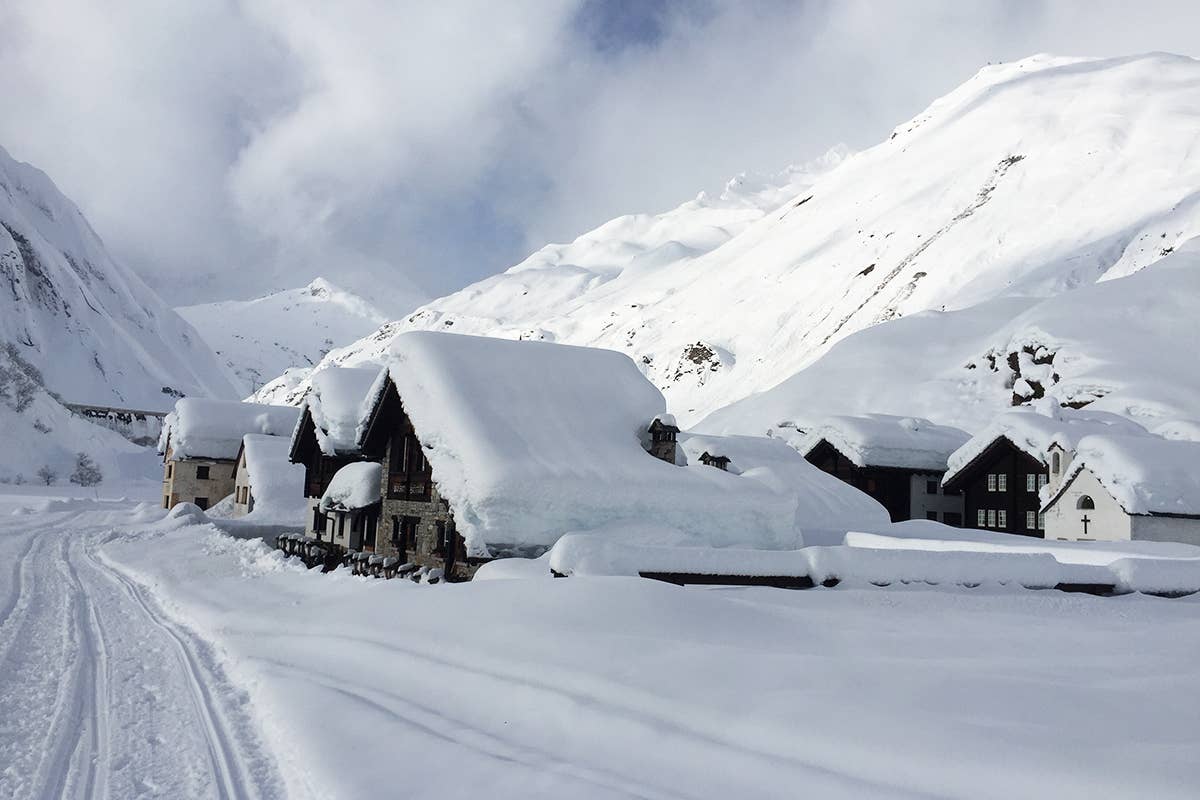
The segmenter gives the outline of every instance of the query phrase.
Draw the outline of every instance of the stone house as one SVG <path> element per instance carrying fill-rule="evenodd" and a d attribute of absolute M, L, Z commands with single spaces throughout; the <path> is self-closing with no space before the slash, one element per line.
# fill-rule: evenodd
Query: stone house
<path fill-rule="evenodd" d="M 1046 404 L 1040 407 L 1020 408 L 1001 414 L 984 430 L 972 438 L 950 456 L 942 485 L 944 491 L 962 493 L 965 527 L 999 531 L 1040 538 L 1045 537 L 1045 519 L 1039 494 L 1049 481 L 1048 450 L 1053 443 L 1070 448 L 1083 436 L 1107 432 L 1145 434 L 1144 429 L 1127 419 L 1111 413 L 1063 408 Z"/>
<path fill-rule="evenodd" d="M 296 507 L 303 496 L 304 469 L 289 462 L 290 437 L 258 434 L 246 434 L 235 461 L 233 517 L 241 517 L 257 511 L 257 516 L 269 516 L 276 521 L 297 517 Z"/>
<path fill-rule="evenodd" d="M 379 367 L 327 367 L 311 377 L 311 387 L 300 406 L 300 419 L 292 435 L 289 457 L 292 463 L 303 465 L 305 472 L 303 496 L 307 507 L 305 532 L 321 541 L 335 535 L 338 529 L 346 524 L 345 519 L 332 520 L 327 512 L 321 511 L 320 504 L 334 477 L 344 466 L 365 460 L 358 442 L 357 430 L 366 397 L 380 371 Z M 363 539 L 355 549 L 373 549 L 372 539 Z"/>
<path fill-rule="evenodd" d="M 162 494 L 164 508 L 170 508 L 180 502 L 190 502 L 206 509 L 234 493 L 238 455 L 245 434 L 287 435 L 295 426 L 298 415 L 296 408 L 188 397 L 180 399 L 165 419 L 159 441 L 159 450 L 164 462 Z"/>
<path fill-rule="evenodd" d="M 1074 541 L 1168 541 L 1200 545 L 1200 475 L 1195 467 L 1200 461 L 1200 443 L 1165 439 L 1149 435 L 1093 435 L 1081 438 L 1072 451 L 1056 441 L 1049 447 L 1050 476 L 1043 507 L 1046 539 Z"/>
<path fill-rule="evenodd" d="M 963 497 L 957 492 L 943 490 L 942 482 L 949 456 L 970 438 L 966 432 L 953 427 L 936 424 L 926 419 L 878 414 L 859 416 L 837 416 L 829 418 L 809 432 L 800 444 L 800 451 L 811 464 L 867 494 L 886 508 L 892 522 L 916 519 L 932 520 L 955 526 L 963 525 Z"/>
<path fill-rule="evenodd" d="M 662 395 L 624 354 L 589 348 L 428 332 L 409 332 L 392 341 L 387 369 L 379 376 L 364 407 L 357 443 L 362 456 L 380 464 L 380 512 L 374 552 L 432 570 L 441 570 L 448 580 L 468 580 L 480 565 L 497 557 L 541 555 L 563 534 L 582 527 L 597 516 L 614 519 L 680 515 L 653 495 L 655 481 L 668 487 L 685 468 L 675 466 L 677 426 L 662 410 Z M 687 483 L 697 493 L 714 494 L 702 480 Z"/>

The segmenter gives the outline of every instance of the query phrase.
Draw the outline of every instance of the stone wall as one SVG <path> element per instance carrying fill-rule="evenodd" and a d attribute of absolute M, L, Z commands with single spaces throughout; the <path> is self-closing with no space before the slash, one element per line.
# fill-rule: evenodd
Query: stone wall
<path fill-rule="evenodd" d="M 235 484 L 234 470 L 235 462 L 231 460 L 188 459 L 178 460 L 171 458 L 169 453 L 164 465 L 163 498 L 164 507 L 169 508 L 180 502 L 196 502 L 196 498 L 207 498 L 207 506 L 211 507 L 234 492 Z M 198 477 L 198 468 L 208 467 L 209 477 L 204 479 Z"/>

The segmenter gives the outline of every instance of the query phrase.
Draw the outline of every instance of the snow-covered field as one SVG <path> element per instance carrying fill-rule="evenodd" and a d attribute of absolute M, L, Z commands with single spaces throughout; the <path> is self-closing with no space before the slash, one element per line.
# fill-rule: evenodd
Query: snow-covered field
<path fill-rule="evenodd" d="M 152 507 L 158 487 L 146 483 L 132 500 L 46 499 L 27 487 L 5 487 L 0 499 L 0 797 L 220 797 L 572 797 L 702 798 L 713 797 L 1193 797 L 1200 782 L 1199 598 L 1103 597 L 1012 589 L 684 589 L 636 578 L 493 580 L 438 587 L 311 573 L 254 540 L 238 540 Z"/>

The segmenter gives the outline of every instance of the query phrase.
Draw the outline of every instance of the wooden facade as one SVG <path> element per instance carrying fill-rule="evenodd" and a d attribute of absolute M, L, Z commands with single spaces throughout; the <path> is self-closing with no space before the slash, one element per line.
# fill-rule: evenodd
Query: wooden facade
<path fill-rule="evenodd" d="M 300 425 L 299 434 L 293 441 L 290 462 L 303 464 L 305 468 L 304 494 L 310 508 L 311 518 L 306 524 L 307 531 L 321 541 L 340 539 L 353 549 L 373 551 L 378 517 L 378 509 L 349 510 L 330 514 L 322 513 L 317 506 L 334 476 L 341 468 L 351 463 L 364 460 L 360 453 L 344 453 L 331 456 L 322 452 L 316 437 L 315 424 L 309 411 L 305 409 Z"/>
<path fill-rule="evenodd" d="M 363 456 L 383 464 L 382 476 L 380 521 L 374 551 L 385 556 L 395 556 L 403 563 L 434 570 L 439 568 L 447 581 L 468 580 L 486 559 L 466 558 L 465 542 L 457 530 L 449 502 L 440 495 L 431 465 L 426 456 L 418 433 L 406 412 L 394 383 L 389 379 L 369 418 L 362 442 Z"/>
<path fill-rule="evenodd" d="M 944 488 L 949 491 L 962 492 L 964 499 L 964 527 L 1005 532 L 1044 539 L 1044 518 L 1041 513 L 1038 489 L 1048 481 L 1047 467 L 1041 460 L 1026 453 L 1005 437 L 998 437 L 970 462 L 956 473 Z"/>

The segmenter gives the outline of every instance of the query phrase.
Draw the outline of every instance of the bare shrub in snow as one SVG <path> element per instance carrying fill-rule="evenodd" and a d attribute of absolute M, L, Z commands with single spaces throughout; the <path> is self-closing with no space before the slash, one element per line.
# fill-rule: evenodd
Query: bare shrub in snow
<path fill-rule="evenodd" d="M 78 452 L 76 458 L 75 468 L 70 477 L 70 482 L 82 486 L 89 487 L 101 483 L 103 478 L 101 470 L 86 452 Z"/>
<path fill-rule="evenodd" d="M 43 465 L 36 473 L 37 477 L 42 481 L 44 485 L 52 485 L 56 480 L 58 476 L 58 472 L 48 465 Z"/>

